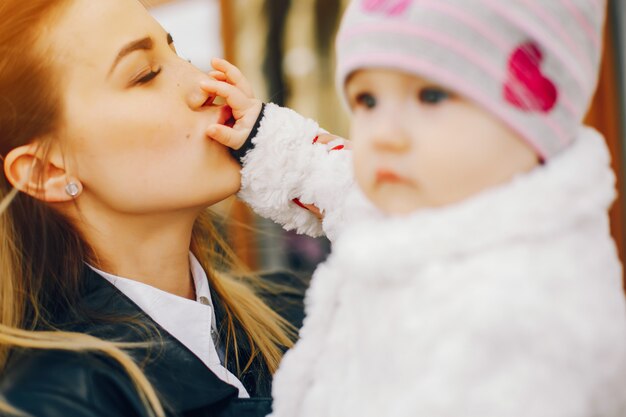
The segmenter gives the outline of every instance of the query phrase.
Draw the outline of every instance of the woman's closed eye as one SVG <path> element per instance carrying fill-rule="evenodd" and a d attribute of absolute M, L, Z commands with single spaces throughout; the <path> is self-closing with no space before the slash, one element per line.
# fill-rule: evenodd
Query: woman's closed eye
<path fill-rule="evenodd" d="M 163 68 L 159 67 L 157 68 L 150 68 L 146 71 L 141 72 L 135 77 L 133 79 L 130 84 L 134 86 L 135 85 L 143 85 L 148 83 L 157 77 L 161 72 Z"/>
<path fill-rule="evenodd" d="M 451 93 L 441 88 L 437 87 L 425 87 L 420 90 L 418 94 L 419 101 L 424 104 L 431 105 L 438 104 L 447 100 L 451 98 Z"/>

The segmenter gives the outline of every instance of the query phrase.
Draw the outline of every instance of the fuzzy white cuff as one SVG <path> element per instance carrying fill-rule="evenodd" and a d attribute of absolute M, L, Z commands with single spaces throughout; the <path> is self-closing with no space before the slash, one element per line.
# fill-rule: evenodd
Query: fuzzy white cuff
<path fill-rule="evenodd" d="M 254 146 L 243 158 L 242 179 L 242 187 L 238 195 L 257 213 L 280 224 L 287 230 L 292 230 L 315 237 L 325 234 L 332 240 L 344 221 L 343 208 L 345 198 L 354 185 L 351 163 L 351 152 L 341 147 L 346 141 L 340 140 L 327 144 L 314 144 L 313 140 L 323 131 L 314 120 L 308 119 L 289 109 L 268 103 L 256 137 L 252 139 Z M 305 204 L 314 204 L 324 215 L 323 225 L 312 213 L 294 203 L 294 198 Z"/>

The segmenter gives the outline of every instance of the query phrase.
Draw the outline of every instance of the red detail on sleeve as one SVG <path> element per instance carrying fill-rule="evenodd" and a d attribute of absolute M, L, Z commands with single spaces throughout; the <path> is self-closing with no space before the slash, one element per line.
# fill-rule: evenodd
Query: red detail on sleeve
<path fill-rule="evenodd" d="M 331 149 L 331 151 L 335 151 L 344 149 L 346 147 L 343 145 L 339 145 Z"/>
<path fill-rule="evenodd" d="M 308 211 L 311 211 L 297 198 L 295 198 L 291 201 L 293 202 L 300 207 Z"/>

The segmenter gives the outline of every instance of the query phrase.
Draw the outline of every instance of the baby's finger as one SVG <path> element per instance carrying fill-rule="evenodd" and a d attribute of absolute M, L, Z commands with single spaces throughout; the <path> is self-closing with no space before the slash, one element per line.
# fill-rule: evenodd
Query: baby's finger
<path fill-rule="evenodd" d="M 215 80 L 206 80 L 201 83 L 201 87 L 207 92 L 222 97 L 231 108 L 236 117 L 239 112 L 244 112 L 251 104 L 252 100 L 248 97 L 238 88 L 226 82 Z"/>
<path fill-rule="evenodd" d="M 246 140 L 247 136 L 245 132 L 239 132 L 227 126 L 223 125 L 216 124 L 209 127 L 206 132 L 207 136 L 228 147 L 236 150 L 240 148 Z"/>
<path fill-rule="evenodd" d="M 220 81 L 227 82 L 227 78 L 225 74 L 219 71 L 212 71 L 208 73 L 209 76 L 214 79 Z"/>
<path fill-rule="evenodd" d="M 309 204 L 305 204 L 305 205 L 309 211 L 311 211 L 319 220 L 323 220 L 324 218 L 324 216 L 322 212 L 314 205 Z"/>
<path fill-rule="evenodd" d="M 299 198 L 295 198 L 291 201 L 303 209 L 308 210 L 320 220 L 324 220 L 324 216 L 322 212 L 315 205 L 311 204 L 305 204 L 301 202 Z"/>
<path fill-rule="evenodd" d="M 225 74 L 227 78 L 227 82 L 236 86 L 242 90 L 248 97 L 254 97 L 254 93 L 251 85 L 247 79 L 236 66 L 225 60 L 220 58 L 214 58 L 211 62 L 214 69 L 221 72 Z"/>
<path fill-rule="evenodd" d="M 338 136 L 327 133 L 322 133 L 318 135 L 314 141 L 314 143 L 327 144 L 333 141 L 341 138 Z"/>

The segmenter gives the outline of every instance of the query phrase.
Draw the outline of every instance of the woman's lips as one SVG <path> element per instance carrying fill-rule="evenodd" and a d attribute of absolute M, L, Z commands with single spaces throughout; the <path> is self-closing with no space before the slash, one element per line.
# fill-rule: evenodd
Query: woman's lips
<path fill-rule="evenodd" d="M 211 106 L 216 97 L 212 96 L 209 96 L 205 101 L 202 106 L 202 107 L 206 107 Z"/>
<path fill-rule="evenodd" d="M 229 127 L 233 127 L 235 123 L 235 120 L 232 113 L 232 109 L 229 106 L 225 105 L 222 108 L 220 115 L 218 119 L 217 124 L 219 124 L 224 125 Z"/>

